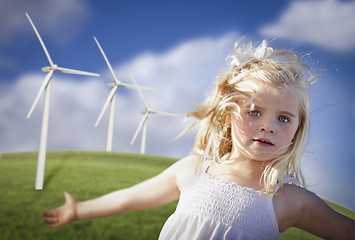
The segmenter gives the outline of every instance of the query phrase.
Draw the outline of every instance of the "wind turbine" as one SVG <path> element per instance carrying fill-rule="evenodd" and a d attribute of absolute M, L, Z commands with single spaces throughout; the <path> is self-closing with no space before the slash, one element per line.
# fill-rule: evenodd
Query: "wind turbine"
<path fill-rule="evenodd" d="M 112 76 L 114 81 L 108 84 L 108 87 L 112 88 L 112 89 L 108 97 L 98 118 L 95 124 L 95 128 L 98 125 L 105 111 L 109 104 L 110 104 L 109 118 L 108 125 L 107 135 L 106 146 L 106 151 L 111 151 L 112 149 L 113 130 L 114 118 L 115 100 L 116 96 L 116 92 L 119 87 L 138 89 L 151 90 L 156 90 L 151 88 L 134 85 L 129 84 L 125 84 L 118 80 L 112 68 L 110 63 L 107 58 L 101 46 L 95 36 L 94 39 L 98 46 L 107 64 Z"/>
<path fill-rule="evenodd" d="M 131 142 L 131 146 L 133 144 L 137 136 L 141 129 L 142 129 L 142 135 L 141 144 L 140 153 L 143 154 L 145 153 L 146 135 L 147 123 L 147 119 L 149 114 L 157 114 L 171 116 L 172 116 L 176 117 L 180 115 L 165 112 L 157 111 L 153 110 L 149 108 L 143 96 L 143 95 L 139 88 L 138 90 L 139 94 L 142 101 L 144 105 L 145 109 L 142 110 L 141 113 L 143 116 L 140 123 L 139 124 L 134 136 Z M 135 84 L 137 84 L 133 76 L 131 76 L 132 80 Z"/>
<path fill-rule="evenodd" d="M 55 64 L 53 62 L 41 37 L 27 12 L 26 15 L 34 30 L 40 42 L 49 62 L 50 66 L 43 67 L 41 70 L 47 74 L 32 105 L 27 117 L 28 118 L 30 117 L 40 98 L 44 91 L 44 103 L 43 110 L 41 131 L 39 149 L 37 166 L 35 188 L 37 190 L 42 190 L 43 188 L 44 176 L 46 156 L 46 152 L 48 129 L 49 111 L 50 99 L 50 95 L 51 79 L 55 71 L 59 71 L 64 73 L 84 75 L 95 76 L 99 76 L 99 74 L 81 71 L 65 68 L 59 67 Z"/>

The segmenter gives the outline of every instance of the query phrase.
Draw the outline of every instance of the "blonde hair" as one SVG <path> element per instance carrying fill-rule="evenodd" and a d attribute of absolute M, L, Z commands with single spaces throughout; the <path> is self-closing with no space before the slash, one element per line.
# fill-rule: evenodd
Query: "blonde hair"
<path fill-rule="evenodd" d="M 304 152 L 308 130 L 310 106 L 307 85 L 314 77 L 310 69 L 305 65 L 301 61 L 295 53 L 283 50 L 273 50 L 272 54 L 267 57 L 250 57 L 256 50 L 250 43 L 244 47 L 244 51 L 242 51 L 237 41 L 233 57 L 244 57 L 249 60 L 238 65 L 231 64 L 228 71 L 220 73 L 217 78 L 216 85 L 205 105 L 196 106 L 196 111 L 188 113 L 187 116 L 197 118 L 195 123 L 201 123 L 201 127 L 195 140 L 192 151 L 202 153 L 199 169 L 200 170 L 204 160 L 211 159 L 219 163 L 225 161 L 224 156 L 228 156 L 232 149 L 231 122 L 231 118 L 232 114 L 238 117 L 240 112 L 240 108 L 238 104 L 244 101 L 251 101 L 257 96 L 257 87 L 255 83 L 267 84 L 268 86 L 276 88 L 285 87 L 293 87 L 298 94 L 300 103 L 299 106 L 299 125 L 292 142 L 288 148 L 287 152 L 281 156 L 271 161 L 266 167 L 261 177 L 260 182 L 264 192 L 270 194 L 274 193 L 277 183 L 283 184 L 284 176 L 290 175 L 296 178 L 303 183 L 304 181 L 300 169 L 301 159 Z"/>

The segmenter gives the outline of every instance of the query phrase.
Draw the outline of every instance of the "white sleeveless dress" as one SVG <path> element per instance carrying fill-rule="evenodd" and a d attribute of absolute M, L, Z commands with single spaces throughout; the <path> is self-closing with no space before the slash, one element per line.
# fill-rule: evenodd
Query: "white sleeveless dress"
<path fill-rule="evenodd" d="M 250 188 L 240 186 L 236 183 L 212 176 L 206 173 L 207 166 L 200 174 L 196 176 L 189 186 L 182 189 L 178 205 L 175 212 L 169 218 L 164 225 L 159 237 L 160 240 L 171 240 L 175 239 L 184 240 L 231 239 L 277 239 L 283 234 L 279 232 L 278 225 L 273 206 L 273 196 L 267 195 Z"/>

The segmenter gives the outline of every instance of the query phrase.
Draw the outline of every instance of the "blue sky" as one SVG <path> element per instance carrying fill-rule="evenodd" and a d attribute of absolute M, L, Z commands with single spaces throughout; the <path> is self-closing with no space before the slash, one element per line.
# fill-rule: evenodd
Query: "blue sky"
<path fill-rule="evenodd" d="M 355 5 L 354 1 L 203 1 L 115 1 L 63 0 L 59 1 L 45 0 L 30 1 L 26 0 L 0 0 L 0 127 L 0 152 L 36 151 L 38 147 L 43 99 L 37 106 L 30 119 L 25 119 L 45 75 L 39 69 L 49 64 L 25 14 L 29 13 L 43 39 L 54 62 L 60 66 L 99 73 L 101 78 L 68 75 L 57 72 L 53 75 L 48 142 L 48 150 L 68 149 L 73 150 L 105 150 L 107 112 L 97 128 L 93 127 L 110 90 L 106 85 L 113 80 L 94 40 L 94 35 L 98 39 L 120 80 L 131 84 L 129 74 L 133 74 L 139 84 L 155 88 L 155 92 L 143 92 L 149 106 L 156 110 L 177 113 L 181 117 L 153 116 L 148 118 L 147 153 L 177 157 L 182 157 L 189 153 L 197 128 L 176 141 L 170 141 L 193 121 L 184 119 L 184 114 L 194 109 L 193 104 L 203 103 L 219 70 L 226 66 L 226 57 L 232 50 L 233 44 L 239 37 L 246 35 L 248 40 L 259 42 L 268 37 L 275 46 L 294 50 L 302 54 L 313 52 L 306 60 L 321 77 L 317 83 L 310 86 L 312 105 L 311 133 L 304 160 L 304 173 L 310 189 L 321 196 L 355 210 L 355 129 L 355 98 L 353 92 L 355 88 Z M 115 126 L 113 144 L 113 151 L 139 152 L 140 141 L 129 144 L 139 123 L 143 106 L 136 91 L 119 89 L 117 95 Z"/>

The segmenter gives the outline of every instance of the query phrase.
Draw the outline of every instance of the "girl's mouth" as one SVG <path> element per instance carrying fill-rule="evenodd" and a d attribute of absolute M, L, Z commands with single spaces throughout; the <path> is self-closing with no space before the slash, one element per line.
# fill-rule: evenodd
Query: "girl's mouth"
<path fill-rule="evenodd" d="M 268 146 L 274 146 L 274 144 L 270 141 L 266 139 L 253 139 L 254 142 L 257 142 L 263 145 Z"/>

